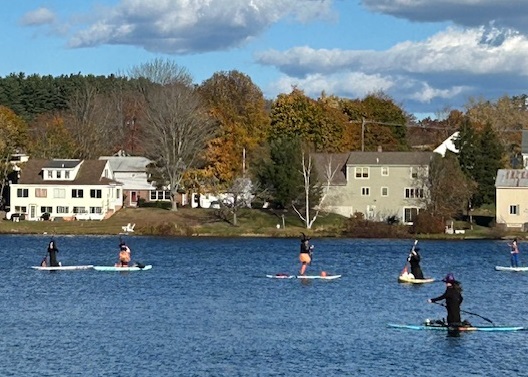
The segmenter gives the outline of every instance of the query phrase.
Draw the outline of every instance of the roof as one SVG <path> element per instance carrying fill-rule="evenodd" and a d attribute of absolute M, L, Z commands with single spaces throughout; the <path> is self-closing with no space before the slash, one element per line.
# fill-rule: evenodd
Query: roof
<path fill-rule="evenodd" d="M 145 157 L 137 156 L 101 156 L 98 160 L 108 160 L 113 171 L 116 172 L 146 172 L 146 166 L 152 162 L 152 161 Z"/>
<path fill-rule="evenodd" d="M 495 185 L 497 187 L 528 187 L 528 170 L 524 169 L 499 169 L 496 176 Z"/>
<path fill-rule="evenodd" d="M 102 177 L 107 161 L 103 160 L 76 160 L 82 164 L 79 169 L 78 173 L 74 180 L 54 180 L 44 179 L 42 169 L 45 167 L 50 167 L 50 160 L 31 159 L 23 165 L 20 174 L 20 179 L 18 180 L 18 184 L 38 184 L 61 185 L 94 185 L 121 184 L 121 183 L 108 178 Z"/>
<path fill-rule="evenodd" d="M 450 136 L 445 140 L 433 151 L 442 155 L 442 157 L 445 157 L 445 155 L 448 150 L 454 153 L 458 153 L 458 150 L 455 145 L 454 142 L 458 137 L 459 136 L 459 132 L 457 131 Z"/>
<path fill-rule="evenodd" d="M 341 184 L 346 184 L 345 168 L 349 153 L 336 153 L 332 154 L 328 153 L 315 153 L 311 155 L 314 160 L 314 164 L 316 167 L 318 176 L 323 180 L 326 181 L 327 170 L 329 165 L 331 170 L 330 173 L 335 173 L 332 179 L 332 184 L 340 185 Z"/>
<path fill-rule="evenodd" d="M 329 165 L 331 169 L 330 173 L 335 173 L 332 179 L 332 184 L 337 185 L 346 185 L 346 166 L 371 166 L 375 165 L 392 166 L 421 166 L 429 164 L 434 154 L 433 152 L 349 152 L 347 153 L 337 153 L 333 154 L 327 153 L 315 153 L 311 154 L 316 167 L 319 178 L 326 181 L 326 172 Z"/>
<path fill-rule="evenodd" d="M 421 152 L 349 152 L 346 164 L 349 165 L 365 165 L 404 166 L 408 165 L 413 166 L 419 165 L 420 166 L 429 164 L 434 154 L 433 152 Z"/>
<path fill-rule="evenodd" d="M 60 168 L 65 168 L 72 169 L 79 165 L 82 161 L 78 159 L 55 159 L 53 160 L 47 160 L 45 164 L 44 163 L 43 168 L 53 169 Z"/>
<path fill-rule="evenodd" d="M 528 132 L 527 130 L 523 130 L 522 132 L 521 151 L 522 154 L 528 154 Z"/>

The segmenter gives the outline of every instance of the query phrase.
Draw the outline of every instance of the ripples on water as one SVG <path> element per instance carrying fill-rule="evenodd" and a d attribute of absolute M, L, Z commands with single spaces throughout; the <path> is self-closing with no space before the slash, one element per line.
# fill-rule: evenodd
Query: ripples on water
<path fill-rule="evenodd" d="M 315 240 L 315 259 L 309 271 L 343 274 L 343 278 L 332 281 L 310 281 L 267 279 L 266 274 L 297 272 L 298 239 L 222 239 L 200 238 L 179 239 L 128 237 L 134 260 L 154 265 L 153 270 L 133 273 L 82 271 L 41 272 L 29 269 L 43 258 L 49 237 L 44 236 L 0 236 L 4 248 L 1 291 L 2 335 L 0 345 L 0 376 L 415 376 L 527 376 L 524 366 L 528 333 L 468 333 L 454 339 L 438 332 L 396 330 L 385 327 L 388 322 L 417 324 L 428 318 L 442 318 L 446 310 L 425 300 L 444 292 L 443 283 L 414 286 L 399 285 L 396 280 L 413 241 L 325 239 Z M 528 325 L 526 298 L 528 291 L 528 273 L 494 272 L 494 265 L 508 265 L 509 252 L 505 242 L 477 241 L 421 241 L 424 274 L 440 279 L 448 272 L 453 272 L 464 288 L 464 309 L 483 315 L 498 324 Z M 78 237 L 56 236 L 63 265 L 87 264 L 108 265 L 115 263 L 118 237 Z M 465 316 L 474 324 L 486 324 L 477 317 Z M 528 265 L 528 250 L 520 257 Z"/>

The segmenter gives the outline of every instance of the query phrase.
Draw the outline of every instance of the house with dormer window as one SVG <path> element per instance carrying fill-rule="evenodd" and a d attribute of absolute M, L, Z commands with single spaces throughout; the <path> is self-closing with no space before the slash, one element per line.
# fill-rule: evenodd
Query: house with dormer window
<path fill-rule="evenodd" d="M 45 214 L 52 219 L 60 218 L 66 220 L 101 220 L 109 217 L 122 207 L 122 183 L 116 181 L 109 162 L 104 160 L 57 159 L 49 160 L 30 159 L 21 168 L 18 179 L 10 185 L 10 211 L 8 217 L 14 214 L 23 215 L 28 220 L 40 220 Z"/>

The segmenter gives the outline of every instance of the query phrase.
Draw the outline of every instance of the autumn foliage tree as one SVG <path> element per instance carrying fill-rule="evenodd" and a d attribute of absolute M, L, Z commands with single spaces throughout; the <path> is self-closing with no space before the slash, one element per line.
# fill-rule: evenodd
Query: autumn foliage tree
<path fill-rule="evenodd" d="M 257 150 L 267 138 L 269 127 L 269 118 L 266 108 L 266 103 L 262 92 L 251 80 L 248 76 L 236 71 L 216 73 L 199 87 L 199 92 L 209 110 L 211 117 L 215 120 L 217 129 L 215 137 L 209 141 L 204 156 L 204 170 L 206 176 L 215 176 L 221 184 L 231 185 L 235 178 L 242 176 L 244 170 L 251 166 L 255 159 Z"/>

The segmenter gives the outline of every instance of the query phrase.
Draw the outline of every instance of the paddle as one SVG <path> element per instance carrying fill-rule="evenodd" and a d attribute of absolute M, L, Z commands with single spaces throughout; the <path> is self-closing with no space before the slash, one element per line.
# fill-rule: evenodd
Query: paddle
<path fill-rule="evenodd" d="M 471 312 L 460 309 L 460 311 L 467 314 L 476 316 L 481 318 L 495 326 L 494 322 L 491 320 L 476 313 Z M 434 302 L 433 303 L 441 306 L 446 307 L 446 305 L 442 303 Z"/>
<path fill-rule="evenodd" d="M 400 272 L 400 276 L 407 273 L 407 264 L 409 260 L 409 257 L 413 251 L 414 251 L 416 246 L 418 242 L 417 238 L 416 240 L 415 240 L 410 253 L 408 257 L 407 258 L 405 265 L 401 273 Z"/>

